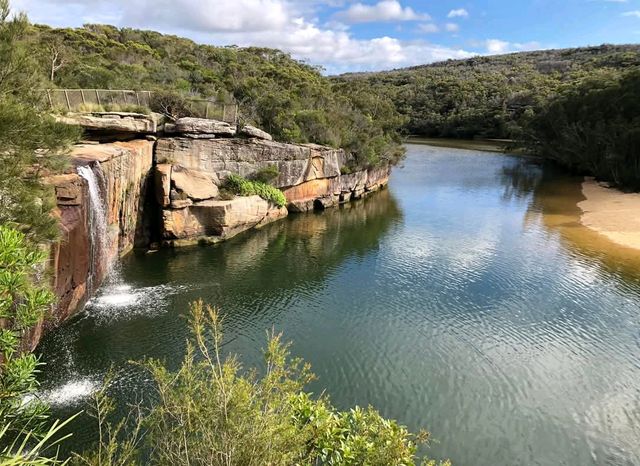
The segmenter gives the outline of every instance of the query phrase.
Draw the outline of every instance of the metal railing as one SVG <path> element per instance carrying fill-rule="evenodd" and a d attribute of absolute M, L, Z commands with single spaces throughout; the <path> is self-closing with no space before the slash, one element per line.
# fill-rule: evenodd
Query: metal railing
<path fill-rule="evenodd" d="M 118 107 L 125 111 L 127 107 L 137 106 L 149 108 L 152 96 L 152 91 L 116 90 L 104 89 L 45 89 L 46 99 L 52 110 L 63 110 L 73 112 L 90 112 L 98 109 L 113 110 Z M 188 101 L 195 116 L 208 119 L 214 119 L 234 124 L 238 121 L 239 112 L 237 103 L 230 103 L 209 99 L 189 98 Z"/>

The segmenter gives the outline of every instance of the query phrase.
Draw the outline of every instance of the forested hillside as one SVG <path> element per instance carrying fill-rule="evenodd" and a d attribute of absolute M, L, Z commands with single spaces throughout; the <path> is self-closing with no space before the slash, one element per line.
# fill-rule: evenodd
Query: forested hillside
<path fill-rule="evenodd" d="M 527 52 L 485 57 L 477 57 L 465 60 L 452 60 L 435 64 L 379 73 L 367 73 L 344 75 L 335 79 L 340 82 L 356 82 L 392 99 L 400 113 L 410 118 L 404 129 L 411 134 L 439 137 L 469 138 L 474 137 L 503 138 L 520 138 L 528 122 L 550 99 L 585 80 L 604 81 L 614 79 L 627 69 L 640 66 L 640 45 L 604 45 L 597 47 Z"/>
<path fill-rule="evenodd" d="M 100 25 L 89 25 L 79 29 L 54 29 L 44 26 L 32 26 L 31 42 L 41 67 L 42 76 L 48 79 L 51 87 L 161 90 L 201 97 L 236 98 L 243 118 L 269 131 L 279 140 L 290 142 L 312 142 L 344 148 L 356 154 L 359 166 L 397 161 L 402 154 L 400 133 L 434 137 L 514 139 L 530 151 L 556 160 L 576 171 L 594 174 L 628 188 L 640 189 L 640 159 L 636 144 L 639 122 L 637 106 L 640 59 L 640 45 L 616 45 L 530 52 L 457 60 L 386 72 L 351 74 L 328 78 L 316 67 L 295 60 L 281 51 L 263 48 L 217 47 L 197 44 L 190 40 L 158 33 Z"/>
<path fill-rule="evenodd" d="M 532 153 L 554 160 L 579 173 L 592 174 L 627 189 L 640 190 L 640 45 L 605 45 L 598 47 L 530 52 L 446 62 L 388 72 L 346 75 L 335 78 L 339 82 L 370 89 L 370 93 L 391 98 L 400 113 L 409 118 L 404 130 L 409 134 L 437 137 L 468 138 L 501 138 L 514 139 L 518 145 Z"/>
<path fill-rule="evenodd" d="M 88 25 L 79 29 L 54 29 L 44 26 L 32 26 L 31 41 L 40 63 L 42 75 L 48 78 L 51 87 L 152 90 L 167 90 L 193 96 L 226 98 L 232 95 L 239 103 L 243 118 L 269 131 L 279 140 L 289 142 L 312 142 L 345 148 L 355 153 L 360 165 L 373 165 L 396 160 L 402 153 L 397 129 L 405 122 L 387 97 L 370 94 L 360 86 L 334 82 L 323 76 L 320 69 L 295 60 L 281 51 L 263 48 L 217 47 L 197 44 L 190 40 L 150 31 L 123 29 L 101 25 Z"/>

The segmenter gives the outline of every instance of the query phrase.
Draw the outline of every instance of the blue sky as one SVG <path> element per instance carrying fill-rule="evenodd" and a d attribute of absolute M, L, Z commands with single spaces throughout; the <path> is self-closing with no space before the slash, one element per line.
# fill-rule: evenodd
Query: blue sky
<path fill-rule="evenodd" d="M 157 30 L 192 38 L 198 42 L 219 45 L 254 45 L 275 47 L 286 50 L 296 57 L 324 67 L 329 74 L 351 71 L 380 70 L 426 63 L 449 58 L 462 58 L 478 54 L 492 54 L 523 50 L 593 45 L 604 43 L 640 43 L 640 0 L 489 0 L 477 1 L 451 0 L 429 1 L 405 0 L 180 0 L 13 0 L 13 9 L 26 11 L 33 22 L 62 26 L 79 26 L 84 23 L 93 22 Z"/>

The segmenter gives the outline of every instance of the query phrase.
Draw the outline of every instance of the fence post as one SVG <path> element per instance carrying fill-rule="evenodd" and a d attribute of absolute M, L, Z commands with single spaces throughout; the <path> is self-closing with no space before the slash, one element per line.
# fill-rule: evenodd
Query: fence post
<path fill-rule="evenodd" d="M 207 99 L 205 110 L 205 119 L 208 119 L 209 117 L 209 107 L 210 103 Z"/>
<path fill-rule="evenodd" d="M 138 91 L 135 91 L 136 101 L 137 99 L 137 105 L 140 106 L 141 106 L 139 95 Z"/>
<path fill-rule="evenodd" d="M 85 97 L 84 92 L 84 90 L 82 89 L 80 89 L 82 101 L 84 106 L 85 105 L 86 105 Z"/>
<path fill-rule="evenodd" d="M 101 106 L 101 103 L 99 95 L 98 89 L 95 89 L 95 92 L 98 106 Z"/>
<path fill-rule="evenodd" d="M 53 110 L 54 107 L 53 104 L 49 89 L 46 90 L 46 91 L 49 103 L 52 110 Z"/>
<path fill-rule="evenodd" d="M 226 104 L 223 104 L 222 107 L 222 121 L 225 121 L 226 123 Z"/>
<path fill-rule="evenodd" d="M 65 88 L 64 93 L 67 104 L 68 110 L 71 111 L 71 107 L 68 95 L 68 92 Z"/>

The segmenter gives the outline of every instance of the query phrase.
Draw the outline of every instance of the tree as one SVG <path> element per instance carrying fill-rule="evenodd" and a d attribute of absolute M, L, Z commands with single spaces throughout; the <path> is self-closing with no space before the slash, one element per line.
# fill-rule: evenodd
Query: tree
<path fill-rule="evenodd" d="M 51 213 L 53 202 L 52 194 L 42 182 L 42 176 L 65 164 L 61 151 L 79 135 L 76 129 L 58 124 L 40 110 L 38 92 L 40 80 L 33 55 L 26 47 L 28 24 L 26 17 L 20 13 L 11 20 L 8 0 L 0 0 L 0 460 L 1 464 L 49 464 L 55 460 L 42 454 L 51 443 L 51 438 L 61 427 L 56 423 L 50 430 L 46 428 L 47 408 L 32 395 L 38 387 L 36 379 L 37 359 L 25 346 L 25 342 L 34 326 L 39 323 L 55 300 L 43 275 L 45 255 L 40 243 L 56 236 L 57 224 Z"/>
<path fill-rule="evenodd" d="M 8 0 L 0 0 L 0 224 L 12 223 L 34 241 L 41 241 L 55 237 L 57 230 L 56 220 L 49 214 L 55 205 L 50 187 L 43 185 L 43 177 L 60 169 L 65 164 L 64 149 L 79 137 L 79 129 L 57 123 L 39 107 L 41 82 L 36 61 L 26 45 L 29 25 L 25 16 L 19 13 L 11 20 Z"/>

